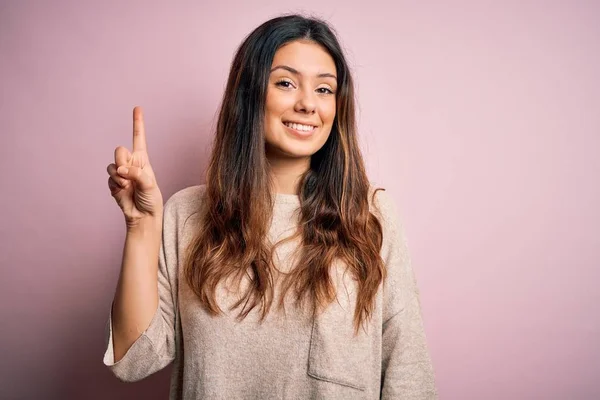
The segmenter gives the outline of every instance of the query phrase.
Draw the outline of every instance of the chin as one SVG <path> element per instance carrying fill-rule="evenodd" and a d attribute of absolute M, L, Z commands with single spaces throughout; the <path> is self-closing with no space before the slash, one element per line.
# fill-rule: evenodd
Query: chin
<path fill-rule="evenodd" d="M 310 157 L 318 151 L 318 149 L 302 151 L 298 149 L 283 149 L 279 151 L 284 155 L 291 158 L 303 158 Z"/>
<path fill-rule="evenodd" d="M 271 153 L 276 154 L 282 157 L 293 158 L 305 158 L 311 156 L 319 150 L 319 148 L 313 144 L 306 143 L 302 144 L 294 143 L 279 143 L 270 145 Z"/>

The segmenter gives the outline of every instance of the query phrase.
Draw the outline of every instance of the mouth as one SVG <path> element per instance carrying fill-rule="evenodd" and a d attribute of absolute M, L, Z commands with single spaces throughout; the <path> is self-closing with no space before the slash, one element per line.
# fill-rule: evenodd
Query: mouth
<path fill-rule="evenodd" d="M 318 126 L 302 124 L 287 121 L 282 123 L 289 131 L 297 136 L 303 137 L 303 138 L 311 136 L 316 130 Z"/>

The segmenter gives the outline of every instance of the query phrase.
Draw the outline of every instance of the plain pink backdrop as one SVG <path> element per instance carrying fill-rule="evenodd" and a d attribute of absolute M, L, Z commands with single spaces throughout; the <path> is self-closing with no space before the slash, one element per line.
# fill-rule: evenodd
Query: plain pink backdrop
<path fill-rule="evenodd" d="M 144 106 L 150 155 L 165 199 L 184 187 L 202 183 L 215 117 L 233 52 L 246 34 L 264 20 L 286 11 L 310 12 L 329 20 L 337 29 L 357 79 L 361 141 L 372 180 L 387 188 L 398 202 L 420 288 L 425 323 L 441 399 L 600 399 L 600 234 L 600 26 L 598 1 L 398 2 L 309 0 L 302 3 L 263 0 L 248 2 L 3 1 L 0 5 L 1 265 L 1 399 L 165 399 L 168 392 L 169 368 L 137 384 L 120 384 L 103 365 L 104 328 L 119 272 L 125 230 L 123 217 L 108 190 L 106 169 L 118 144 L 131 147 L 131 111 L 134 105 Z"/>

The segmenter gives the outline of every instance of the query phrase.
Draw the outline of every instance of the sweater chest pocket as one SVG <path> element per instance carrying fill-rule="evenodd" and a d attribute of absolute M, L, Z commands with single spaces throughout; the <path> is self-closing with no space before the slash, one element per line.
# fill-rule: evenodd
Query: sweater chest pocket
<path fill-rule="evenodd" d="M 308 375 L 316 379 L 345 386 L 362 391 L 366 390 L 372 367 L 372 343 L 367 334 L 362 328 L 355 336 L 353 321 L 356 295 L 354 290 L 348 292 L 344 286 L 354 289 L 354 282 L 341 286 L 341 291 L 338 286 L 338 298 L 331 303 L 328 307 L 313 319 L 308 360 Z M 373 327 L 368 324 L 367 332 L 373 332 Z"/>

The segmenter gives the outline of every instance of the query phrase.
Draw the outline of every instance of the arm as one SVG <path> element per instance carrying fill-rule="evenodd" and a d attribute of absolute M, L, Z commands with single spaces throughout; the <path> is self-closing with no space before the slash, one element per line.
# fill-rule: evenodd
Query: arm
<path fill-rule="evenodd" d="M 138 381 L 160 370 L 170 363 L 175 358 L 175 320 L 174 293 L 172 289 L 170 269 L 177 266 L 176 231 L 174 210 L 171 202 L 166 202 L 162 226 L 146 226 L 144 231 L 128 231 L 124 252 L 122 270 L 107 324 L 106 349 L 103 362 L 122 381 Z"/>
<path fill-rule="evenodd" d="M 120 361 L 130 347 L 149 326 L 158 306 L 158 293 L 157 286 L 159 250 L 161 244 L 162 218 L 146 220 L 142 224 L 128 229 L 123 252 L 123 261 L 115 295 L 112 305 L 111 316 L 113 339 L 114 361 Z"/>
<path fill-rule="evenodd" d="M 429 400 L 437 399 L 434 373 L 429 353 L 424 330 L 418 289 L 407 247 L 407 243 L 392 200 L 386 192 L 378 191 L 378 196 L 384 230 L 384 242 L 382 250 L 382 256 L 389 274 L 384 285 L 383 324 L 382 331 L 382 376 L 381 399 L 396 399 Z"/>

